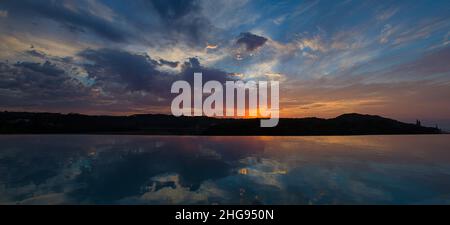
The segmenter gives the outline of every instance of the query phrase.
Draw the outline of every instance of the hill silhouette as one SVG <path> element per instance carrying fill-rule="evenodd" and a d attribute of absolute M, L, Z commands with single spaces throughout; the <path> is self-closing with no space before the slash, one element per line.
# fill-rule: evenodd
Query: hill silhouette
<path fill-rule="evenodd" d="M 158 135 L 262 135 L 278 136 L 317 135 L 358 135 L 403 134 L 438 134 L 443 132 L 439 129 L 406 123 L 374 115 L 365 115 L 354 113 L 341 115 L 335 118 L 328 119 L 316 118 L 281 118 L 277 127 L 260 128 L 260 119 L 237 119 L 202 117 L 175 117 L 171 115 L 153 114 L 141 114 L 126 116 L 94 116 L 78 114 L 45 113 L 23 112 L 0 112 L 0 134 L 44 134 L 48 133 L 61 134 L 135 134 Z"/>

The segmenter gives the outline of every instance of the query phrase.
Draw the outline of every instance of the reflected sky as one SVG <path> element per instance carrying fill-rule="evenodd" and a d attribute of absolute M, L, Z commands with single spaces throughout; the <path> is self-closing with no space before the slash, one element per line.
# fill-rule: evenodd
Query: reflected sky
<path fill-rule="evenodd" d="M 5 204 L 450 204 L 450 135 L 389 136 L 263 137 L 115 136 L 80 135 L 0 135 L 0 203 Z"/>

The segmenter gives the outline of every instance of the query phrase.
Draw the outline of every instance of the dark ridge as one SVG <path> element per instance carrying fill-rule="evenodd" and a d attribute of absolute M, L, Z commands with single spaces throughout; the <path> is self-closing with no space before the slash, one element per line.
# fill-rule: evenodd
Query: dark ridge
<path fill-rule="evenodd" d="M 175 117 L 170 115 L 156 114 L 142 114 L 127 116 L 91 116 L 79 114 L 40 113 L 26 112 L 0 112 L 0 134 L 135 134 L 158 135 L 221 135 L 225 136 L 240 135 L 296 136 L 301 135 L 371 135 L 394 134 L 438 134 L 443 133 L 440 129 L 402 122 L 374 115 L 350 114 L 344 114 L 332 119 L 310 118 L 281 118 L 277 126 L 270 128 L 260 128 L 260 119 L 225 119 L 206 117 Z"/>

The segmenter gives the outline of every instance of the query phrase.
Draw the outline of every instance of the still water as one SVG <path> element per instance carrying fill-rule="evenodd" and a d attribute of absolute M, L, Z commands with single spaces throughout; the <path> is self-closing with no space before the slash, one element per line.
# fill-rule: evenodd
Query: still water
<path fill-rule="evenodd" d="M 0 135 L 0 204 L 7 204 L 450 204 L 450 135 L 382 136 L 275 137 L 227 137 L 171 136 L 51 135 Z"/>

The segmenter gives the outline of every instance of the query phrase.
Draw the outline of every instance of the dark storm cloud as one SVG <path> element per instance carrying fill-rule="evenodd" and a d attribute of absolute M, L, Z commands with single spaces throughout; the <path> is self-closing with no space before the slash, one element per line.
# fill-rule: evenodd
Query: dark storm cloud
<path fill-rule="evenodd" d="M 249 32 L 244 32 L 239 35 L 237 40 L 236 43 L 240 45 L 245 45 L 247 51 L 253 51 L 264 45 L 267 40 L 267 38 L 253 34 Z"/>
<path fill-rule="evenodd" d="M 157 83 L 159 78 L 163 78 L 164 74 L 157 70 L 158 62 L 152 59 L 147 55 L 140 55 L 120 50 L 110 49 L 101 49 L 97 50 L 87 49 L 78 54 L 80 56 L 94 63 L 86 63 L 84 66 L 88 73 L 90 78 L 95 79 L 96 84 L 101 86 L 104 88 L 113 88 L 118 85 L 125 85 L 126 89 L 130 91 L 146 91 L 150 92 L 161 85 Z"/>
<path fill-rule="evenodd" d="M 33 57 L 48 61 L 58 62 L 65 63 L 72 63 L 73 61 L 73 57 L 68 56 L 64 57 L 53 56 L 46 53 L 45 52 L 33 49 L 29 50 L 24 51 L 25 54 Z"/>
<path fill-rule="evenodd" d="M 28 62 L 19 62 L 15 64 L 16 67 L 20 67 L 28 69 L 34 72 L 39 73 L 43 75 L 54 76 L 56 76 L 64 74 L 64 70 L 61 69 L 56 66 L 48 61 L 44 62 L 46 63 L 40 64 L 42 63 Z"/>
<path fill-rule="evenodd" d="M 178 66 L 179 62 L 175 62 L 162 59 L 160 59 L 159 62 L 161 65 L 164 65 L 174 68 Z"/>
<path fill-rule="evenodd" d="M 19 62 L 13 65 L 5 63 L 0 63 L 0 101 L 3 106 L 17 106 L 24 107 L 33 105 L 37 106 L 45 104 L 50 105 L 58 104 L 61 106 L 88 96 L 90 92 L 86 87 L 77 80 L 72 78 L 66 74 L 64 70 L 47 61 L 46 63 L 24 62 Z M 86 104 L 86 98 L 82 101 Z"/>
<path fill-rule="evenodd" d="M 8 11 L 8 15 L 17 18 L 23 19 L 32 16 L 37 16 L 53 20 L 60 23 L 70 31 L 74 32 L 83 31 L 86 29 L 94 32 L 102 37 L 115 42 L 123 42 L 129 34 L 127 34 L 119 28 L 117 24 L 114 24 L 102 18 L 92 14 L 86 10 L 71 10 L 64 6 L 64 1 L 40 1 L 26 0 L 16 1 L 11 0 L 0 3 L 0 6 Z"/>
<path fill-rule="evenodd" d="M 132 112 L 149 112 L 147 106 L 158 112 L 166 112 L 171 100 L 174 95 L 169 91 L 173 82 L 181 79 L 193 83 L 193 73 L 198 72 L 203 72 L 203 81 L 216 80 L 223 83 L 227 80 L 235 79 L 231 73 L 202 65 L 197 58 L 191 58 L 184 62 L 176 62 L 160 58 L 156 60 L 146 54 L 141 54 L 118 49 L 86 49 L 79 52 L 73 57 L 61 57 L 53 55 L 49 52 L 32 48 L 21 52 L 30 60 L 7 63 L 9 62 L 0 63 L 0 107 L 16 110 L 30 109 L 47 111 L 55 109 L 60 112 L 90 112 L 99 110 L 103 112 L 123 112 L 124 108 Z M 178 68 L 175 70 L 166 71 L 163 67 Z"/>
<path fill-rule="evenodd" d="M 167 109 L 173 96 L 170 92 L 171 83 L 181 79 L 186 80 L 192 84 L 194 72 L 203 72 L 203 81 L 214 80 L 223 81 L 233 79 L 231 74 L 218 69 L 203 66 L 197 58 L 191 58 L 182 63 L 169 61 L 164 59 L 155 60 L 146 54 L 141 54 L 115 49 L 86 49 L 78 53 L 76 57 L 68 59 L 55 56 L 47 52 L 32 49 L 22 52 L 38 61 L 23 61 L 12 63 L 0 63 L 0 106 L 13 109 L 17 106 L 20 110 L 28 108 L 39 109 L 43 108 L 47 110 L 56 109 L 68 112 L 80 108 L 82 112 L 93 110 L 102 110 L 121 111 L 125 108 L 131 111 L 136 110 L 143 110 L 141 106 L 149 106 L 161 110 Z M 164 66 L 179 67 L 179 72 L 162 70 Z"/>
<path fill-rule="evenodd" d="M 203 83 L 210 80 L 215 80 L 220 82 L 223 83 L 228 80 L 233 80 L 237 78 L 232 75 L 233 74 L 220 70 L 221 69 L 210 68 L 202 66 L 197 58 L 189 58 L 189 60 L 185 62 L 182 66 L 181 78 L 182 77 L 185 81 L 186 79 L 189 83 L 193 83 L 193 77 L 194 73 L 200 72 L 202 73 Z"/>
<path fill-rule="evenodd" d="M 193 82 L 193 74 L 196 72 L 203 72 L 203 81 L 216 80 L 223 83 L 227 80 L 234 79 L 231 74 L 221 70 L 202 66 L 197 58 L 191 58 L 182 64 L 180 74 L 161 71 L 159 66 L 166 65 L 174 67 L 178 65 L 178 62 L 171 62 L 163 59 L 156 61 L 146 54 L 137 54 L 119 50 L 111 49 L 101 49 L 97 50 L 87 49 L 78 54 L 78 55 L 91 62 L 83 64 L 90 77 L 94 79 L 97 85 L 110 90 L 120 91 L 116 89 L 124 86 L 127 91 L 144 91 L 158 94 L 164 96 L 170 92 L 170 85 L 177 79 L 181 78 L 191 83 Z"/>

